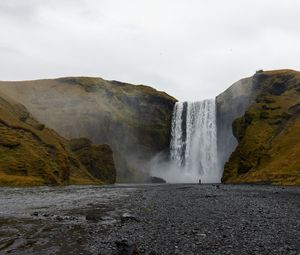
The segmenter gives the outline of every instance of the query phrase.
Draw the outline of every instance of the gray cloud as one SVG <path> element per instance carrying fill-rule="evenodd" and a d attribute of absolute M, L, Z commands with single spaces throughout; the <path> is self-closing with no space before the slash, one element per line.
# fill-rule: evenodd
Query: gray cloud
<path fill-rule="evenodd" d="M 278 1 L 270 0 L 213 0 L 209 1 L 201 0 L 144 0 L 50 0 L 46 1 L 34 0 L 0 0 L 0 59 L 0 80 L 20 80 L 75 75 L 101 76 L 106 79 L 115 79 L 140 84 L 148 84 L 165 91 L 181 100 L 197 100 L 213 97 L 240 78 L 251 75 L 259 68 L 270 69 L 287 68 L 300 69 L 300 53 L 298 49 L 300 44 L 300 20 L 298 14 L 300 2 L 293 0 Z"/>

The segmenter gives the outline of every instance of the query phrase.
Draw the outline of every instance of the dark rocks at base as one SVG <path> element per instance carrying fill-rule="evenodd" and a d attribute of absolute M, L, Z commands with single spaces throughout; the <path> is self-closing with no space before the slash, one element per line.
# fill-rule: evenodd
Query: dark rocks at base
<path fill-rule="evenodd" d="M 101 222 L 101 224 L 113 224 L 117 222 L 123 222 L 121 223 L 130 222 L 140 222 L 140 219 L 135 215 L 131 213 L 127 212 L 126 212 L 122 214 L 118 217 L 113 217 L 109 216 L 105 213 L 93 212 L 89 212 L 91 213 L 87 213 L 85 217 L 86 221 L 93 222 Z"/>
<path fill-rule="evenodd" d="M 108 205 L 89 195 L 78 204 L 66 205 L 62 208 L 53 207 L 53 190 L 46 196 L 43 192 L 42 201 L 49 196 L 50 205 L 43 204 L 50 209 L 38 209 L 42 205 L 36 203 L 32 203 L 28 216 L 36 211 L 38 216 L 17 218 L 13 216 L 0 218 L 0 254 L 89 254 L 108 255 L 127 254 L 156 255 L 161 254 L 172 255 L 176 254 L 235 255 L 247 255 L 251 254 L 270 255 L 296 255 L 300 252 L 299 239 L 300 191 L 299 187 L 288 187 L 260 185 L 184 184 L 145 185 L 113 186 L 112 194 L 118 191 L 120 198 L 106 200 Z M 6 191 L 0 198 L 2 204 L 11 203 L 10 195 L 12 191 Z M 70 198 L 78 201 L 76 196 L 68 196 L 73 191 L 78 196 L 77 187 L 71 187 L 63 192 Z M 85 221 L 84 218 L 89 215 L 96 215 L 97 221 Z M 93 196 L 102 190 L 107 193 L 107 187 L 100 188 L 94 187 Z M 120 220 L 124 213 L 128 213 L 130 218 L 127 222 Z M 82 187 L 81 193 L 87 193 L 91 187 Z M 35 188 L 35 194 L 41 194 L 40 188 Z M 56 220 L 57 216 L 63 217 L 62 221 Z M 132 215 L 141 221 L 132 220 Z M 57 192 L 62 196 L 62 189 Z M 106 217 L 107 221 L 101 221 Z M 108 221 L 113 218 L 114 222 Z M 44 217 L 48 213 L 49 217 Z"/>
<path fill-rule="evenodd" d="M 208 198 L 216 198 L 218 196 L 214 195 L 206 195 L 203 197 Z"/>
<path fill-rule="evenodd" d="M 167 183 L 165 182 L 167 181 L 162 178 L 154 176 L 150 176 L 146 181 L 146 183 Z"/>
<path fill-rule="evenodd" d="M 216 188 L 216 189 L 220 189 L 220 184 L 212 184 L 212 186 Z"/>
<path fill-rule="evenodd" d="M 137 245 L 133 243 L 131 243 L 127 240 L 126 239 L 119 241 L 115 241 L 115 243 L 117 247 L 117 255 L 138 255 L 141 253 L 139 253 Z"/>
<path fill-rule="evenodd" d="M 85 215 L 87 216 L 85 217 L 87 221 L 97 221 L 101 220 L 102 217 L 96 214 L 87 214 L 89 215 Z"/>
<path fill-rule="evenodd" d="M 121 221 L 123 222 L 130 221 L 135 221 L 137 222 L 141 221 L 137 218 L 138 217 L 130 213 L 123 213 L 121 217 Z"/>
<path fill-rule="evenodd" d="M 151 255 L 159 255 L 159 253 L 155 251 L 152 251 L 148 254 Z"/>
<path fill-rule="evenodd" d="M 39 213 L 37 212 L 33 212 L 31 215 L 31 216 L 38 217 Z"/>
<path fill-rule="evenodd" d="M 38 212 L 36 211 L 30 214 L 30 215 L 35 218 L 39 219 L 43 219 L 44 220 L 49 219 L 54 221 L 63 222 L 61 221 L 68 222 L 78 222 L 79 220 L 79 218 L 75 216 L 71 215 L 59 215 L 51 214 L 48 212 Z"/>
<path fill-rule="evenodd" d="M 95 222 L 100 221 L 105 221 L 114 219 L 110 217 L 97 214 L 87 214 L 86 217 L 85 217 L 87 221 L 93 221 Z"/>
<path fill-rule="evenodd" d="M 109 223 L 114 223 L 118 221 L 121 221 L 122 223 L 127 222 L 133 221 L 134 222 L 140 222 L 139 218 L 135 215 L 131 213 L 127 212 L 123 213 L 119 218 L 116 218 L 109 216 L 108 217 L 106 213 L 102 213 L 93 212 L 86 214 L 85 218 L 86 220 L 87 221 L 96 222 Z"/>
<path fill-rule="evenodd" d="M 108 254 L 133 254 L 131 253 L 120 253 L 127 250 L 127 242 L 121 243 L 116 248 L 116 243 L 124 239 L 129 240 L 128 244 L 136 244 L 139 254 L 151 255 L 164 254 L 204 254 L 208 255 L 221 254 L 245 254 L 259 254 L 263 255 L 272 254 L 297 254 L 298 248 L 298 226 L 291 223 L 291 219 L 296 219 L 299 210 L 295 203 L 299 200 L 298 196 L 299 192 L 296 188 L 286 187 L 284 191 L 279 187 L 251 185 L 223 185 L 219 184 L 191 185 L 148 185 L 140 186 L 128 199 L 123 209 L 134 213 L 143 221 L 137 222 L 132 220 L 111 225 L 101 237 L 97 237 L 93 234 L 90 238 L 95 238 L 94 243 L 97 249 Z M 289 218 L 284 217 L 286 210 L 289 210 Z M 281 219 L 279 224 L 278 219 Z"/>
<path fill-rule="evenodd" d="M 48 212 L 44 213 L 40 213 L 36 211 L 32 213 L 31 216 L 36 217 L 42 217 L 47 218 L 51 216 L 54 216 L 49 213 Z"/>
<path fill-rule="evenodd" d="M 63 217 L 58 215 L 59 216 L 57 216 L 54 218 L 58 221 L 63 221 L 65 219 Z"/>

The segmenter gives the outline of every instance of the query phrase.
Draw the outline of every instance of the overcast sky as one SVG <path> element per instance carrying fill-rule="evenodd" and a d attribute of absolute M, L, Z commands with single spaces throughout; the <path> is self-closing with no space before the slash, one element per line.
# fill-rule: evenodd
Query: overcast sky
<path fill-rule="evenodd" d="M 300 69 L 300 1 L 294 0 L 90 0 L 0 0 L 0 80 L 17 80 L 47 78 L 67 76 L 99 76 L 105 79 L 125 81 L 137 84 L 146 84 L 165 91 L 180 100 L 198 100 L 214 97 L 240 78 L 252 75 L 258 69 L 276 69 L 283 68 Z"/>

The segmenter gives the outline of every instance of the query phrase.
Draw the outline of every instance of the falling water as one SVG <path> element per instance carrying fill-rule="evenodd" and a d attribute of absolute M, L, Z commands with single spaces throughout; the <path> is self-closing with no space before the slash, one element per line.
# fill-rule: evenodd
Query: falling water
<path fill-rule="evenodd" d="M 198 182 L 200 178 L 202 183 L 216 183 L 220 182 L 221 176 L 221 170 L 218 163 L 217 146 L 216 121 L 216 113 L 215 100 L 205 100 L 198 102 L 180 102 L 176 103 L 173 114 L 172 123 L 172 137 L 170 147 L 171 160 L 177 164 L 180 169 L 180 173 L 183 182 L 186 180 Z"/>

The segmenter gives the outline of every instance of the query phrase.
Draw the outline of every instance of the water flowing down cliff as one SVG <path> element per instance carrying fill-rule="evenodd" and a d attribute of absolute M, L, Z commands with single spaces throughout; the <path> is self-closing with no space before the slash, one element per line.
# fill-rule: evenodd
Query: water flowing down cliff
<path fill-rule="evenodd" d="M 170 148 L 170 153 L 171 161 L 175 162 L 180 169 L 180 177 L 181 181 L 198 182 L 200 178 L 202 183 L 216 183 L 220 182 L 222 172 L 218 162 L 217 143 L 216 112 L 215 101 L 214 99 L 195 102 L 179 102 L 175 104 L 172 122 L 172 130 Z"/>

